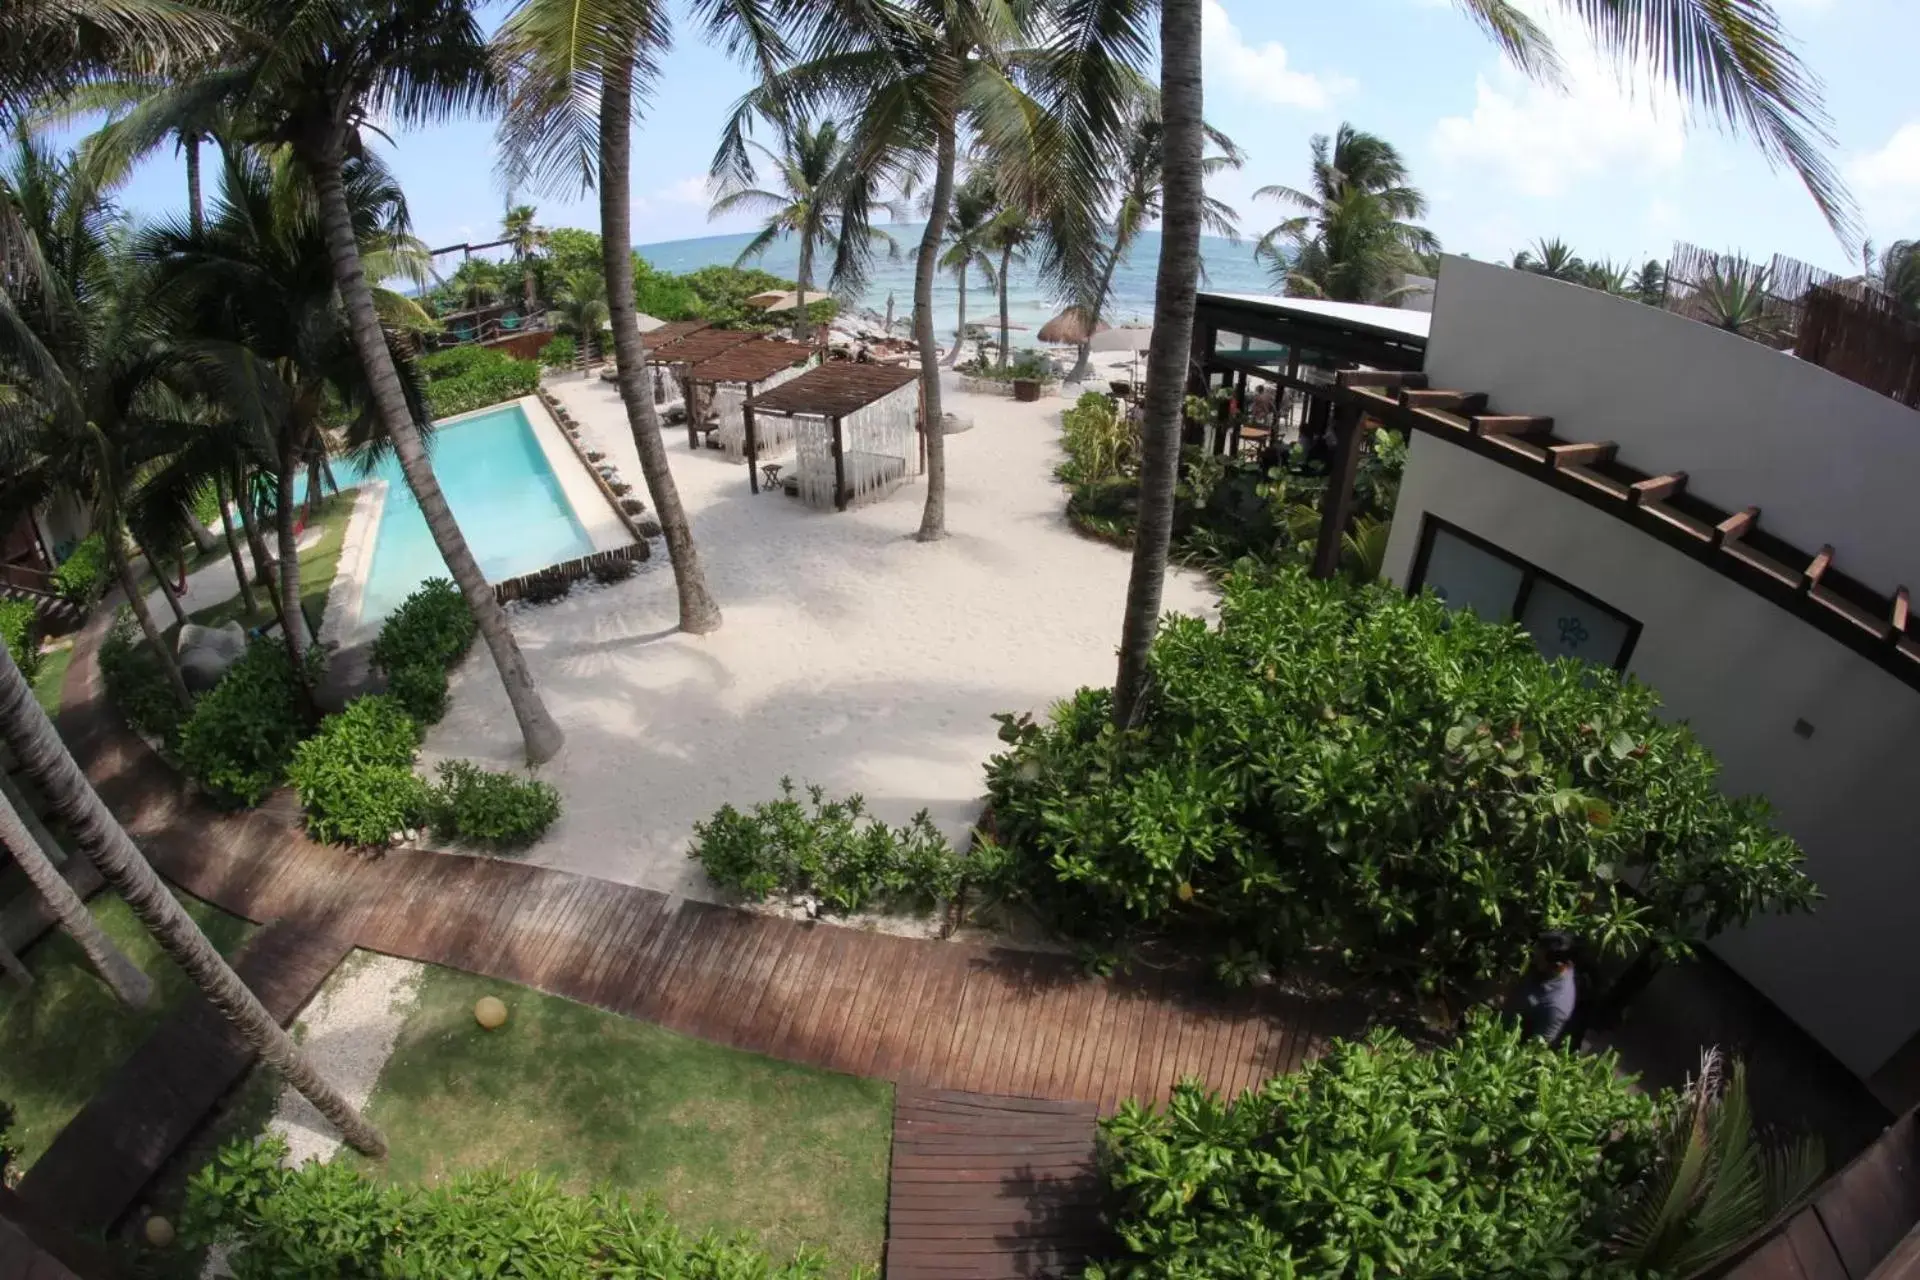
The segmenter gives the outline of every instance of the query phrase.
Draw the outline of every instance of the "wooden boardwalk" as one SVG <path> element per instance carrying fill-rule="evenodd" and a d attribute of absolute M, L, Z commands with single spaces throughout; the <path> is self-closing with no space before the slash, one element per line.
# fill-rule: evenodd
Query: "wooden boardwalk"
<path fill-rule="evenodd" d="M 1088 1260 L 1107 1252 L 1108 1239 L 1100 1218 L 1100 1190 L 1095 1163 L 1096 1119 L 1092 1104 L 903 1088 L 896 1093 L 885 1266 L 889 1280 L 1016 1280 L 1028 1276 L 1077 1274 Z"/>
<path fill-rule="evenodd" d="M 75 1232 L 105 1231 L 127 1211 L 156 1172 L 251 1065 L 255 1055 L 225 1018 L 197 995 L 157 1028 L 54 1140 L 21 1180 L 17 1194 L 51 1224 Z M 294 923 L 272 925 L 253 937 L 235 960 L 236 971 L 276 1018 L 288 1023 L 351 949 L 347 940 Z"/>

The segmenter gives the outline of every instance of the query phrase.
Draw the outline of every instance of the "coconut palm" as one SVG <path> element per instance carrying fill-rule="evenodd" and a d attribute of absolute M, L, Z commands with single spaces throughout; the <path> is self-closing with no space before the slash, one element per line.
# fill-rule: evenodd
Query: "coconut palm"
<path fill-rule="evenodd" d="M 215 950 L 149 864 L 82 774 L 4 646 L 0 646 L 0 735 L 54 809 L 77 844 L 165 951 L 190 977 L 211 1005 L 231 1022 L 250 1046 L 328 1119 L 355 1149 L 376 1158 L 385 1155 L 385 1140 L 338 1091 L 319 1075 L 291 1038 Z"/>
<path fill-rule="evenodd" d="M 179 0 L 10 0 L 5 14 L 6 38 L 0 45 L 0 128 L 13 128 L 34 106 L 99 80 L 130 75 L 167 75 L 217 52 L 229 35 L 229 26 L 216 9 Z"/>
<path fill-rule="evenodd" d="M 645 91 L 670 40 L 668 13 L 659 0 L 520 0 L 495 35 L 494 53 L 508 80 L 507 112 L 501 128 L 503 168 L 516 183 L 598 189 L 600 203 L 602 266 L 619 388 L 643 472 L 674 570 L 681 629 L 697 635 L 721 626 L 721 610 L 707 588 L 690 527 L 673 478 L 646 374 L 644 341 L 638 327 L 631 242 L 631 128 L 636 95 Z M 708 29 L 760 54 L 765 67 L 785 51 L 760 0 L 698 0 L 695 13 L 705 19 Z"/>
<path fill-rule="evenodd" d="M 1317 135 L 1312 138 L 1310 182 L 1306 190 L 1276 184 L 1258 189 L 1255 198 L 1276 200 L 1303 211 L 1266 232 L 1256 249 L 1256 257 L 1270 260 L 1275 275 L 1289 294 L 1358 302 L 1380 302 L 1400 292 L 1403 276 L 1419 271 L 1424 256 L 1439 248 L 1435 236 L 1412 221 L 1426 213 L 1425 197 L 1409 184 L 1406 166 L 1396 149 L 1384 139 L 1342 122 L 1334 136 Z"/>
<path fill-rule="evenodd" d="M 1657 307 L 1664 306 L 1667 292 L 1667 276 L 1665 264 L 1656 259 L 1649 259 L 1634 274 L 1627 286 L 1629 294 L 1644 304 Z"/>
<path fill-rule="evenodd" d="M 523 298 L 527 315 L 531 317 L 538 313 L 538 302 L 533 261 L 546 242 L 546 230 L 536 224 L 537 211 L 534 206 L 525 204 L 514 205 L 510 203 L 503 217 L 502 234 L 508 240 L 513 260 L 521 265 L 523 276 Z"/>
<path fill-rule="evenodd" d="M 965 346 L 967 293 L 970 271 L 977 266 L 982 273 L 989 288 L 998 288 L 998 281 L 991 252 L 993 225 L 998 212 L 998 195 L 990 181 L 976 176 L 961 185 L 955 197 L 946 237 L 946 248 L 939 261 L 940 266 L 954 274 L 958 287 L 958 314 L 955 344 L 946 361 L 949 366 L 957 364 Z"/>
<path fill-rule="evenodd" d="M 598 269 L 580 269 L 568 273 L 561 282 L 549 320 L 554 329 L 575 339 L 583 361 L 598 358 L 602 331 L 606 327 L 609 315 L 605 279 Z"/>
<path fill-rule="evenodd" d="M 230 0 L 249 33 L 225 70 L 186 87 L 182 96 L 232 95 L 255 140 L 287 145 L 314 189 L 334 276 L 368 385 L 376 423 L 391 443 L 441 556 L 466 600 L 499 673 L 531 762 L 545 761 L 559 750 L 564 736 L 545 708 L 507 620 L 456 521 L 435 476 L 394 358 L 362 257 L 344 177 L 349 162 L 360 152 L 363 125 L 377 115 L 407 126 L 448 118 L 495 102 L 497 82 L 469 0 L 374 0 L 346 6 L 337 0 Z"/>
<path fill-rule="evenodd" d="M 1736 6 L 1716 0 L 1620 0 L 1605 4 L 1562 0 L 1562 8 L 1583 21 L 1605 49 L 1653 70 L 1658 78 L 1679 88 L 1693 104 L 1749 137 L 1770 160 L 1791 165 L 1834 229 L 1846 238 L 1853 230 L 1853 207 L 1828 154 L 1831 147 L 1819 84 L 1791 49 L 1768 0 L 1745 0 Z M 1134 569 L 1129 585 L 1114 709 L 1118 723 L 1130 722 L 1146 677 L 1146 660 L 1165 569 L 1165 539 L 1158 527 L 1171 519 L 1174 477 L 1171 467 L 1143 473 Z M 1543 31 L 1509 0 L 1456 0 L 1522 71 L 1549 81 L 1559 78 L 1558 62 Z M 1197 46 L 1200 35 L 1200 4 L 1162 0 L 1162 57 Z M 1164 281 L 1173 296 L 1156 300 L 1156 315 L 1191 325 L 1191 300 L 1198 269 L 1197 257 L 1170 265 L 1194 272 Z M 1197 219 L 1205 191 L 1196 183 L 1180 192 L 1188 207 L 1175 210 L 1172 192 L 1162 201 L 1168 222 Z M 1175 79 L 1162 71 L 1163 112 L 1175 110 L 1168 100 L 1176 90 L 1193 95 L 1178 110 L 1199 107 L 1199 77 Z M 1090 0 L 1081 8 L 1100 11 L 1093 22 L 1138 14 L 1146 0 Z M 1143 427 L 1147 433 L 1174 429 L 1178 411 L 1170 408 L 1175 392 L 1165 390 Z M 1160 376 L 1185 382 L 1185 352 L 1168 351 Z M 1180 141 L 1189 151 L 1178 163 L 1195 164 L 1204 150 L 1204 133 L 1187 133 Z M 1154 351 L 1160 350 L 1160 323 L 1156 323 Z"/>
<path fill-rule="evenodd" d="M 0 841 L 65 930 L 78 945 L 97 974 L 123 1003 L 140 1010 L 152 1004 L 152 982 L 102 931 L 86 905 L 52 860 L 60 850 L 42 824 L 38 823 L 24 797 L 4 771 L 0 769 Z"/>
<path fill-rule="evenodd" d="M 1118 195 L 1096 283 L 1082 307 L 1088 319 L 1069 381 L 1084 381 L 1091 372 L 1090 339 L 1098 329 L 1117 266 L 1126 259 L 1138 234 L 1161 217 L 1164 190 L 1165 140 L 1160 103 L 1152 96 L 1140 98 L 1129 121 L 1117 170 Z M 1205 127 L 1204 179 L 1244 166 L 1244 154 L 1228 135 L 1211 126 Z M 1203 194 L 1202 217 L 1204 230 L 1232 241 L 1238 238 L 1238 213 L 1229 204 Z"/>
<path fill-rule="evenodd" d="M 1900 313 L 1910 321 L 1920 321 L 1920 241 L 1902 240 L 1891 243 L 1883 253 L 1876 254 L 1871 241 L 1863 248 L 1863 262 L 1867 282 L 1893 300 Z"/>
<path fill-rule="evenodd" d="M 1010 360 L 1010 313 L 1009 299 L 1010 277 L 1015 261 L 1026 262 L 1030 248 L 1042 236 L 1042 228 L 1032 208 L 1018 203 L 1002 203 L 993 218 L 984 238 L 987 248 L 998 253 L 999 359 L 1002 368 L 1008 367 Z"/>

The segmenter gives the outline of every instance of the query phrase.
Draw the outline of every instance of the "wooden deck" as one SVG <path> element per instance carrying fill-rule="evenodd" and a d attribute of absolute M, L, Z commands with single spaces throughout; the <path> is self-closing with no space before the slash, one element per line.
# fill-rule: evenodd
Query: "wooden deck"
<path fill-rule="evenodd" d="M 888 1280 L 1009 1280 L 1040 1275 L 1075 1274 L 1108 1243 L 1099 1215 L 1100 1191 L 1095 1164 L 1096 1118 L 1092 1104 L 903 1088 L 896 1094 L 886 1252 Z"/>
<path fill-rule="evenodd" d="M 126 1212 L 155 1173 L 250 1066 L 255 1056 L 229 1022 L 198 996 L 166 1020 L 111 1077 L 22 1178 L 17 1194 L 49 1223 L 74 1232 L 105 1231 Z M 235 960 L 236 971 L 276 1018 L 288 1023 L 351 949 L 347 940 L 294 923 L 272 925 L 253 937 Z"/>

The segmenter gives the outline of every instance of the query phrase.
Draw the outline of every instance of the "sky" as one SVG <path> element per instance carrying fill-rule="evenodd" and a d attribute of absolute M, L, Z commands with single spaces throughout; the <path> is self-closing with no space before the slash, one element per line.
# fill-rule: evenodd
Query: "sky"
<path fill-rule="evenodd" d="M 1773 171 L 1751 143 L 1688 116 L 1672 93 L 1614 69 L 1558 11 L 1556 0 L 1521 0 L 1555 32 L 1569 75 L 1565 92 L 1531 83 L 1508 67 L 1478 29 L 1445 0 L 1204 0 L 1206 115 L 1246 150 L 1247 166 L 1216 181 L 1211 192 L 1236 207 L 1250 236 L 1280 220 L 1280 206 L 1251 197 L 1264 184 L 1303 185 L 1310 138 L 1348 121 L 1398 145 L 1431 205 L 1427 223 L 1448 250 L 1503 260 L 1538 237 L 1562 237 L 1584 256 L 1636 262 L 1666 255 L 1675 238 L 1763 257 L 1779 252 L 1843 273 L 1855 263 L 1790 171 Z M 1824 83 L 1838 164 L 1860 206 L 1863 226 L 1877 243 L 1920 236 L 1920 95 L 1913 92 L 1912 50 L 1920 45 L 1920 5 L 1913 0 L 1774 0 L 1778 13 L 1809 67 Z M 681 23 L 683 39 L 667 58 L 633 143 L 634 240 L 641 244 L 751 229 L 751 216 L 709 221 L 706 174 L 723 119 L 749 82 L 747 73 Z M 496 238 L 506 195 L 495 172 L 492 127 L 476 119 L 398 135 L 387 155 L 409 194 L 416 230 L 431 246 Z M 121 198 L 137 215 L 179 210 L 185 202 L 179 159 L 164 153 L 136 174 Z M 593 196 L 560 191 L 516 193 L 539 208 L 543 225 L 596 226 Z M 485 10 L 489 28 L 507 11 L 495 3 Z"/>

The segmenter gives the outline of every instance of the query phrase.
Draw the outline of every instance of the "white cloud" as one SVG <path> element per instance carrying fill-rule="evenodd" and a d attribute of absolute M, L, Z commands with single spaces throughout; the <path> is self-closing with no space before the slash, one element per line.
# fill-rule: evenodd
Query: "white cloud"
<path fill-rule="evenodd" d="M 704 176 L 689 176 L 681 179 L 654 193 L 654 198 L 663 203 L 705 206 L 709 204 L 708 182 Z"/>
<path fill-rule="evenodd" d="M 1326 108 L 1332 99 L 1357 87 L 1351 79 L 1335 74 L 1316 74 L 1291 68 L 1287 51 L 1281 43 L 1271 41 L 1255 45 L 1247 42 L 1220 0 L 1203 0 L 1203 58 L 1210 78 L 1216 76 L 1241 96 L 1269 104 L 1317 110 Z"/>
<path fill-rule="evenodd" d="M 1844 163 L 1844 175 L 1860 202 L 1869 228 L 1897 230 L 1898 225 L 1920 217 L 1920 119 L 1901 125 L 1881 148 L 1852 157 Z"/>
<path fill-rule="evenodd" d="M 1620 72 L 1597 52 L 1584 32 L 1547 12 L 1535 15 L 1553 38 L 1567 71 L 1564 90 L 1535 84 L 1507 66 L 1476 77 L 1475 104 L 1470 115 L 1445 117 L 1436 125 L 1431 142 L 1438 159 L 1498 190 L 1541 199 L 1562 196 L 1577 183 L 1603 177 L 1644 177 L 1677 169 L 1685 154 L 1685 109 L 1672 90 Z"/>

